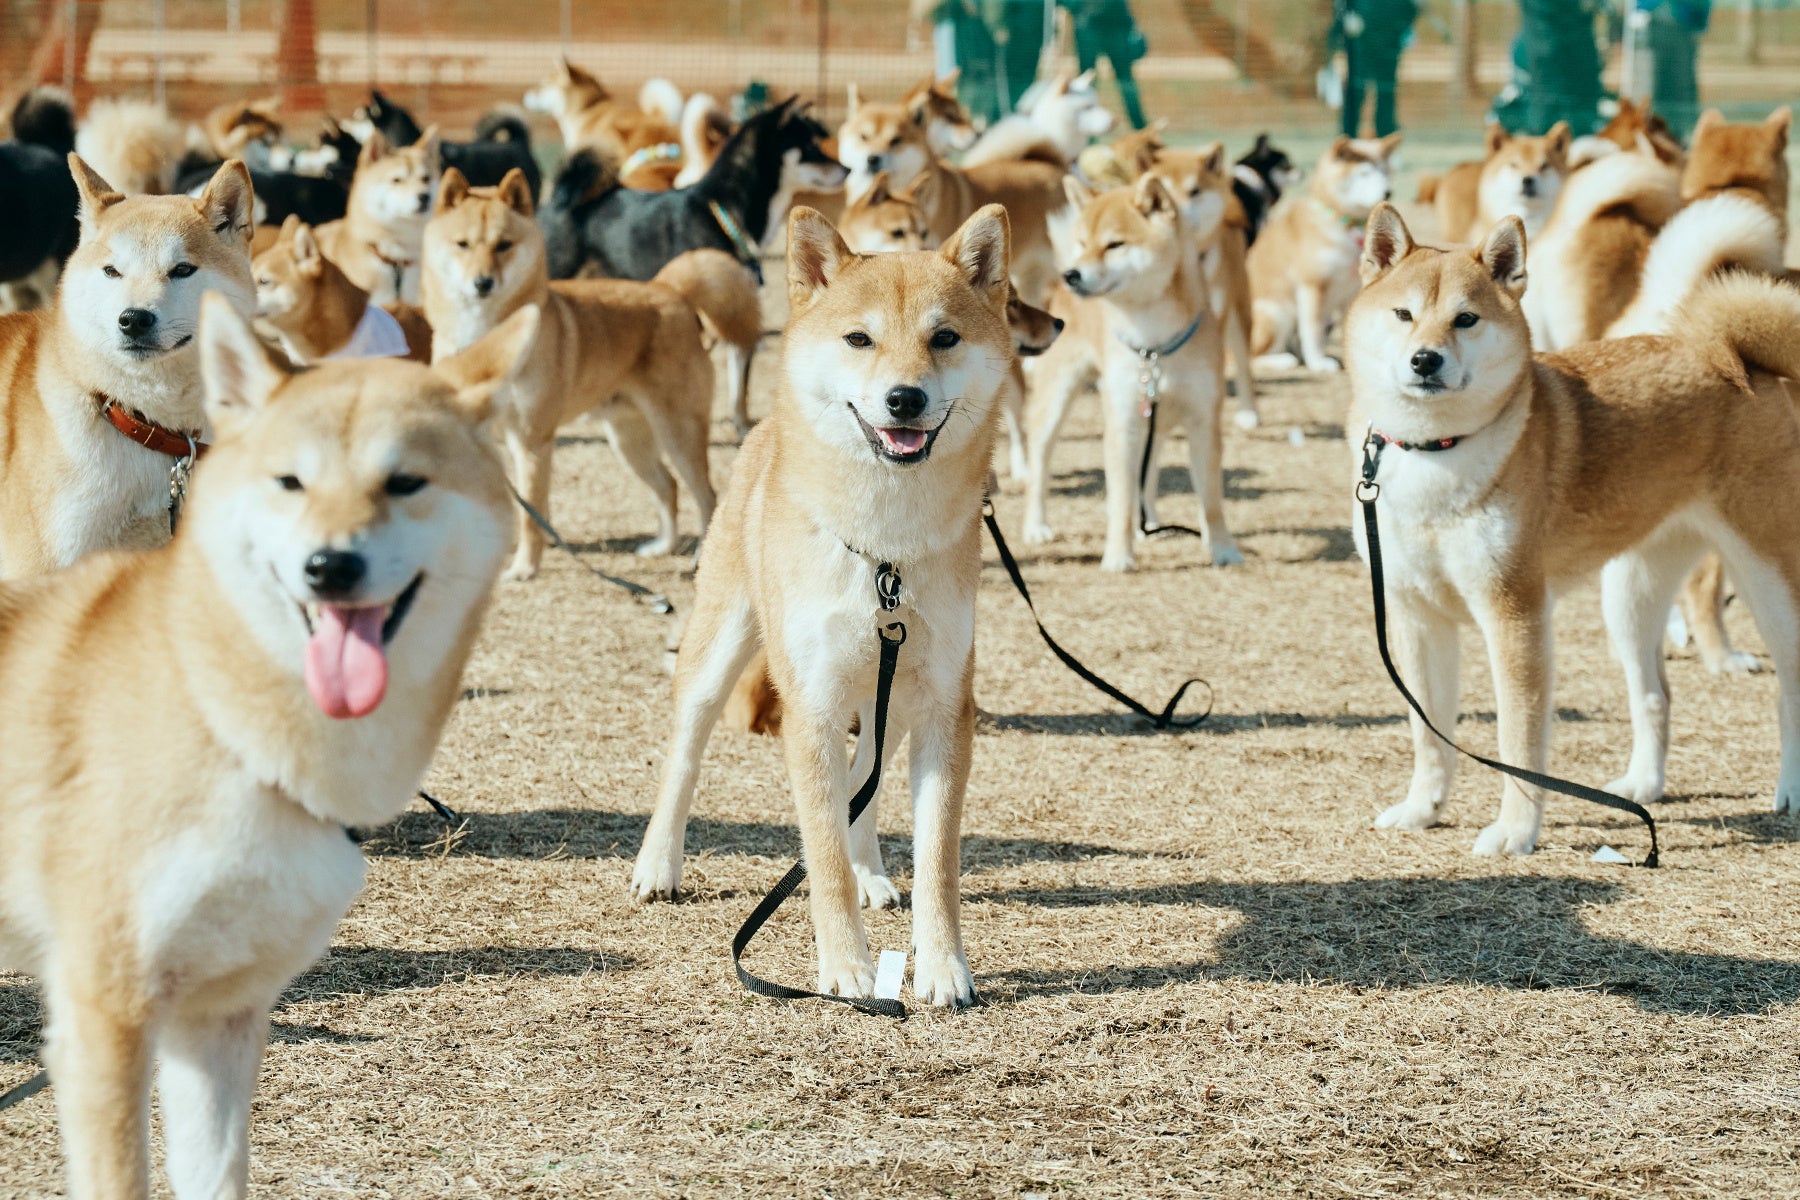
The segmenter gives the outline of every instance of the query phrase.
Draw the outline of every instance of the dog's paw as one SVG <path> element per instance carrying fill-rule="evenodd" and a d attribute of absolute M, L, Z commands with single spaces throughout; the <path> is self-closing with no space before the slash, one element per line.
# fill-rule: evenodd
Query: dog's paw
<path fill-rule="evenodd" d="M 1763 664 L 1757 656 L 1743 651 L 1733 651 L 1726 654 L 1717 662 L 1708 664 L 1709 670 L 1716 674 L 1755 674 L 1763 671 Z"/>
<path fill-rule="evenodd" d="M 1261 424 L 1260 415 L 1255 409 L 1247 408 L 1238 408 L 1234 415 L 1234 422 L 1240 429 L 1251 430 L 1258 428 Z"/>
<path fill-rule="evenodd" d="M 1690 643 L 1691 637 L 1690 630 L 1681 607 L 1677 606 L 1671 607 L 1665 626 L 1665 634 L 1670 644 L 1676 648 L 1684 648 Z"/>
<path fill-rule="evenodd" d="M 633 899 L 640 904 L 674 900 L 679 893 L 682 863 L 678 858 L 672 861 L 665 856 L 641 853 L 634 866 L 631 888 Z"/>
<path fill-rule="evenodd" d="M 1375 828 L 1389 828 L 1415 832 L 1427 829 L 1436 824 L 1438 816 L 1437 807 L 1427 802 L 1417 801 L 1409 799 L 1391 806 L 1378 815 L 1375 821 Z"/>
<path fill-rule="evenodd" d="M 1216 567 L 1225 567 L 1241 565 L 1245 562 L 1245 557 L 1235 544 L 1228 543 L 1215 546 L 1211 549 L 1211 563 Z"/>
<path fill-rule="evenodd" d="M 515 561 L 506 570 L 503 577 L 508 581 L 515 582 L 525 582 L 534 579 L 538 573 L 538 564 L 530 561 Z"/>
<path fill-rule="evenodd" d="M 1056 535 L 1051 527 L 1046 522 L 1029 520 L 1024 523 L 1021 533 L 1021 540 L 1028 545 L 1037 545 L 1046 544 L 1054 540 Z"/>
<path fill-rule="evenodd" d="M 861 907 L 880 910 L 899 908 L 901 899 L 899 891 L 888 876 L 855 869 Z"/>
<path fill-rule="evenodd" d="M 914 996 L 921 1002 L 935 1007 L 964 1008 L 972 1006 L 977 1000 L 971 971 L 962 952 L 958 950 L 950 953 L 920 953 L 917 957 L 914 975 Z"/>
<path fill-rule="evenodd" d="M 1029 466 L 1025 455 L 1021 452 L 1015 451 L 1010 455 L 1009 464 L 1009 483 L 1024 483 L 1029 475 Z"/>
<path fill-rule="evenodd" d="M 1305 365 L 1308 370 L 1318 373 L 1330 374 L 1342 372 L 1342 363 L 1336 358 L 1329 355 L 1322 355 L 1305 361 Z"/>
<path fill-rule="evenodd" d="M 1534 852 L 1537 838 L 1537 827 L 1535 822 L 1509 822 L 1502 819 L 1486 827 L 1478 836 L 1473 848 L 1475 854 L 1481 856 L 1526 856 Z"/>
<path fill-rule="evenodd" d="M 669 554 L 673 551 L 675 544 L 675 537 L 657 536 L 637 546 L 634 552 L 639 557 L 651 557 Z"/>
<path fill-rule="evenodd" d="M 1100 569 L 1109 572 L 1130 572 L 1135 570 L 1135 558 L 1133 553 L 1130 549 L 1118 550 L 1109 549 L 1103 555 L 1100 562 Z"/>
<path fill-rule="evenodd" d="M 875 970 L 871 960 L 865 952 L 860 958 L 848 957 L 832 961 L 821 959 L 817 991 L 823 995 L 835 995 L 851 998 L 868 998 L 874 994 Z"/>
<path fill-rule="evenodd" d="M 1778 785 L 1772 811 L 1776 814 L 1800 818 L 1800 780 L 1783 780 Z"/>
<path fill-rule="evenodd" d="M 1656 803 L 1665 797 L 1665 780 L 1648 775 L 1642 778 L 1629 773 L 1605 785 L 1604 790 L 1614 795 L 1642 804 Z"/>
<path fill-rule="evenodd" d="M 1260 369 L 1285 371 L 1297 368 L 1300 364 L 1300 359 L 1292 353 L 1286 352 L 1280 352 L 1258 356 L 1253 361 L 1253 366 Z"/>

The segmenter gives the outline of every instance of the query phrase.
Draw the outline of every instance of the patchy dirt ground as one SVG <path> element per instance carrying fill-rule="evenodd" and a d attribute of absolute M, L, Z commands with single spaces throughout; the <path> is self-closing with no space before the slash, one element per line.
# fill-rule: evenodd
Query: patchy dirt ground
<path fill-rule="evenodd" d="M 714 737 L 690 834 L 686 902 L 640 909 L 626 897 L 630 867 L 653 796 L 668 706 L 664 622 L 553 552 L 539 581 L 503 589 L 428 786 L 468 815 L 454 835 L 422 812 L 370 835 L 368 885 L 326 958 L 281 1003 L 254 1115 L 254 1190 L 259 1196 L 984 1196 L 1787 1195 L 1800 1179 L 1798 832 L 1768 812 L 1778 762 L 1773 678 L 1713 678 L 1685 651 L 1671 661 L 1675 732 L 1661 871 L 1592 864 L 1602 843 L 1642 856 L 1642 829 L 1577 801 L 1554 800 L 1538 854 L 1502 863 L 1468 854 L 1499 798 L 1494 776 L 1465 771 L 1443 828 L 1418 836 L 1373 831 L 1372 816 L 1404 792 L 1410 752 L 1403 712 L 1375 657 L 1364 567 L 1352 557 L 1342 382 L 1297 376 L 1268 382 L 1263 431 L 1228 436 L 1228 513 L 1250 561 L 1232 571 L 1200 567 L 1193 540 L 1154 541 L 1132 577 L 1102 574 L 1098 406 L 1081 405 L 1059 450 L 1051 516 L 1065 540 L 1021 557 L 1048 623 L 1089 664 L 1155 704 L 1187 673 L 1209 678 L 1218 698 L 1212 719 L 1184 736 L 1147 733 L 1049 657 L 990 551 L 981 597 L 978 698 L 992 718 L 979 733 L 963 851 L 966 935 L 984 1007 L 896 1023 L 817 1003 L 780 1004 L 747 997 L 728 967 L 732 931 L 799 849 L 776 743 L 722 731 Z M 555 516 L 587 561 L 689 598 L 681 562 L 630 555 L 653 526 L 650 506 L 590 426 L 576 425 L 559 450 Z M 1590 588 L 1559 609 L 1556 769 L 1597 783 L 1620 773 L 1630 737 L 1625 701 Z M 60 1189 L 53 1105 L 41 1098 L 0 1116 L 0 1195 L 45 1196 Z M 29 1074 L 40 1014 L 29 981 L 0 976 L 0 1086 Z M 754 953 L 763 973 L 804 985 L 812 977 L 803 905 L 790 905 Z M 1472 634 L 1460 736 L 1492 750 L 1492 693 Z M 898 767 L 881 821 L 889 867 L 906 887 L 910 824 Z M 1185 471 L 1167 466 L 1165 519 L 1193 518 Z M 907 946 L 905 912 L 872 917 L 878 946 Z M 759 412 L 776 373 L 776 342 L 758 359 Z M 721 421 L 713 471 L 722 480 L 735 453 Z M 1728 613 L 1741 644 L 1761 645 L 1736 605 Z M 1012 489 L 998 503 L 1010 531 L 1022 512 Z"/>

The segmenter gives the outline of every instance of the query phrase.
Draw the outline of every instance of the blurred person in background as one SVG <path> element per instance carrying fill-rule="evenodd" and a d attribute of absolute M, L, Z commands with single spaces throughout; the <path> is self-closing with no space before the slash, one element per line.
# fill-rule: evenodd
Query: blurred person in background
<path fill-rule="evenodd" d="M 1363 112 L 1368 93 L 1374 92 L 1374 135 L 1380 138 L 1397 131 L 1397 76 L 1400 59 L 1420 10 L 1415 0 L 1335 0 L 1331 43 L 1343 46 L 1346 64 L 1341 112 L 1343 134 L 1350 137 L 1361 137 Z"/>
<path fill-rule="evenodd" d="M 962 70 L 957 89 L 958 97 L 976 122 L 990 124 L 1015 110 L 1021 96 L 1035 81 L 1046 41 L 1048 7 L 1044 0 L 944 0 L 926 9 L 934 30 L 937 72 L 941 78 L 953 66 Z M 950 52 L 948 63 L 944 51 L 947 44 Z"/>
<path fill-rule="evenodd" d="M 1711 0 L 1632 0 L 1638 22 L 1645 22 L 1645 43 L 1649 52 L 1653 110 L 1665 118 L 1677 135 L 1685 139 L 1698 118 L 1700 108 L 1696 68 L 1699 42 L 1710 22 Z"/>
<path fill-rule="evenodd" d="M 1133 65 L 1147 54 L 1147 42 L 1130 9 L 1126 0 L 1056 0 L 1069 14 L 1080 71 L 1093 70 L 1102 56 L 1110 63 L 1126 114 L 1134 129 L 1144 129 L 1147 123 L 1138 86 L 1133 76 Z"/>
<path fill-rule="evenodd" d="M 1509 116 L 1506 111 L 1509 97 L 1505 92 L 1496 106 L 1496 115 L 1512 131 L 1541 135 L 1559 121 L 1567 121 L 1575 137 L 1595 133 L 1605 122 L 1598 109 L 1602 97 L 1600 53 L 1595 34 L 1595 15 L 1607 0 L 1519 0 L 1521 15 L 1519 42 L 1515 56 L 1517 109 Z"/>

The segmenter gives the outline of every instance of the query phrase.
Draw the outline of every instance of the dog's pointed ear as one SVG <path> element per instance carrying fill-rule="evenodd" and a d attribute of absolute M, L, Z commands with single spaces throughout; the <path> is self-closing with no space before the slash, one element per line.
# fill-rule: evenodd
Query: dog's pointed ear
<path fill-rule="evenodd" d="M 1493 157 L 1508 143 L 1509 135 L 1505 127 L 1497 121 L 1489 121 L 1486 126 L 1484 140 L 1484 157 Z"/>
<path fill-rule="evenodd" d="M 1051 96 L 1061 96 L 1067 94 L 1070 88 L 1073 77 L 1073 73 L 1065 69 L 1058 72 L 1049 89 L 1047 94 Z"/>
<path fill-rule="evenodd" d="M 1778 152 L 1785 152 L 1789 137 L 1792 115 L 1792 108 L 1785 105 L 1772 111 L 1763 123 L 1764 128 L 1773 134 Z"/>
<path fill-rule="evenodd" d="M 467 197 L 471 189 L 466 178 L 458 168 L 450 167 L 445 171 L 440 179 L 433 210 L 434 215 L 441 214 L 450 210 Z"/>
<path fill-rule="evenodd" d="M 427 127 L 421 135 L 418 144 L 422 150 L 428 172 L 435 175 L 442 171 L 441 150 L 441 139 L 438 126 L 434 124 Z"/>
<path fill-rule="evenodd" d="M 960 270 L 973 289 L 984 294 L 996 309 L 1003 308 L 1011 293 L 1010 276 L 1010 225 L 1006 208 L 997 204 L 989 204 L 978 210 L 945 242 L 939 252 L 942 257 Z"/>
<path fill-rule="evenodd" d="M 500 182 L 498 190 L 499 197 L 520 215 L 530 219 L 534 215 L 535 206 L 529 183 L 521 168 L 515 167 L 509 170 Z M 457 168 L 450 168 L 453 172 Z"/>
<path fill-rule="evenodd" d="M 1095 199 L 1096 192 L 1074 174 L 1066 174 L 1063 179 L 1064 194 L 1069 206 L 1079 211 L 1083 209 Z"/>
<path fill-rule="evenodd" d="M 1134 189 L 1133 204 L 1146 218 L 1160 212 L 1172 216 L 1178 215 L 1179 207 L 1160 176 L 1153 173 L 1144 173 L 1138 180 Z"/>
<path fill-rule="evenodd" d="M 1379 155 L 1383 161 L 1391 159 L 1392 155 L 1399 149 L 1404 139 L 1404 132 L 1394 132 L 1379 139 Z"/>
<path fill-rule="evenodd" d="M 1071 90 L 1088 91 L 1096 90 L 1096 68 L 1089 68 L 1074 77 L 1071 83 Z"/>
<path fill-rule="evenodd" d="M 323 117 L 321 131 L 321 139 L 334 138 L 340 135 L 342 131 L 339 122 L 334 116 L 328 114 Z"/>
<path fill-rule="evenodd" d="M 858 202 L 867 208 L 890 202 L 893 198 L 890 175 L 886 170 L 878 173 L 867 190 Z"/>
<path fill-rule="evenodd" d="M 202 297 L 198 338 L 198 357 L 208 419 L 219 434 L 228 436 L 261 410 L 294 372 L 284 358 L 256 334 L 248 321 L 223 294 L 211 290 Z"/>
<path fill-rule="evenodd" d="M 379 129 L 373 129 L 359 151 L 357 163 L 359 169 L 372 164 L 388 154 L 387 138 Z"/>
<path fill-rule="evenodd" d="M 801 205 L 790 213 L 788 229 L 788 284 L 791 307 L 797 310 L 808 304 L 832 282 L 846 263 L 855 257 L 832 224 L 819 211 Z"/>
<path fill-rule="evenodd" d="M 116 190 L 77 154 L 72 152 L 68 156 L 68 163 L 79 194 L 79 210 L 80 222 L 84 233 L 92 229 L 101 213 L 126 198 Z"/>
<path fill-rule="evenodd" d="M 1340 159 L 1357 160 L 1360 156 L 1351 145 L 1352 139 L 1344 135 L 1338 135 L 1331 144 L 1327 152 L 1329 156 Z"/>
<path fill-rule="evenodd" d="M 859 90 L 856 82 L 849 82 L 846 90 L 847 112 L 847 119 L 854 118 L 859 107 Z"/>
<path fill-rule="evenodd" d="M 1572 130 L 1567 121 L 1558 121 L 1548 132 L 1545 137 L 1546 159 L 1559 163 L 1566 164 L 1569 149 L 1572 142 Z"/>
<path fill-rule="evenodd" d="M 899 197 L 910 202 L 928 214 L 935 211 L 939 185 L 939 175 L 935 172 L 927 171 L 918 175 L 910 185 L 900 193 Z"/>
<path fill-rule="evenodd" d="M 1415 249 L 1415 243 L 1398 209 L 1390 203 L 1384 201 L 1376 205 L 1369 218 L 1365 231 L 1363 254 L 1360 263 L 1361 277 L 1366 287 L 1395 266 Z"/>
<path fill-rule="evenodd" d="M 291 234 L 291 253 L 297 270 L 309 278 L 317 278 L 322 272 L 324 257 L 311 227 L 298 221 L 297 217 L 291 216 L 287 219 L 295 224 Z M 290 237 L 286 226 L 284 225 L 283 237 Z"/>
<path fill-rule="evenodd" d="M 535 343 L 540 323 L 540 308 L 536 305 L 527 305 L 514 313 L 464 351 L 434 363 L 431 369 L 456 388 L 456 404 L 472 424 L 480 424 L 491 415 L 495 395 L 526 359 Z"/>
<path fill-rule="evenodd" d="M 1225 149 L 1223 141 L 1215 141 L 1205 148 L 1201 154 L 1203 170 L 1214 175 L 1221 175 L 1225 173 L 1227 168 Z"/>
<path fill-rule="evenodd" d="M 934 85 L 946 96 L 954 97 L 962 73 L 960 65 L 939 78 Z"/>
<path fill-rule="evenodd" d="M 277 244 L 292 242 L 298 230 L 303 224 L 297 214 L 290 213 L 285 218 L 278 232 L 277 239 Z"/>
<path fill-rule="evenodd" d="M 240 159 L 229 159 L 219 167 L 202 192 L 196 203 L 209 228 L 226 240 L 238 240 L 248 245 L 253 234 L 254 218 L 254 197 L 251 177 L 245 164 Z"/>
<path fill-rule="evenodd" d="M 1702 134 L 1726 123 L 1724 115 L 1717 107 L 1710 107 L 1704 110 L 1694 125 L 1690 138 L 1690 145 L 1697 143 Z"/>
<path fill-rule="evenodd" d="M 1495 281 L 1516 298 L 1523 294 L 1527 282 L 1526 259 L 1526 235 L 1522 221 L 1516 216 L 1510 215 L 1503 218 L 1489 233 L 1479 252 L 1479 259 Z"/>

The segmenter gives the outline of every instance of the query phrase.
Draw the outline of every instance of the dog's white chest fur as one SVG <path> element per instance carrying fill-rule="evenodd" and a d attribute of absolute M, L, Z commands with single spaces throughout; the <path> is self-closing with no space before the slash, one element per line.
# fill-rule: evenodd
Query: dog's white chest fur
<path fill-rule="evenodd" d="M 68 473 L 52 501 L 51 515 L 46 527 L 52 560 L 62 567 L 93 551 L 121 546 L 144 548 L 166 539 L 168 532 L 169 480 L 170 458 L 143 448 L 95 417 L 95 400 L 76 390 L 64 388 L 43 397 L 65 451 Z"/>

